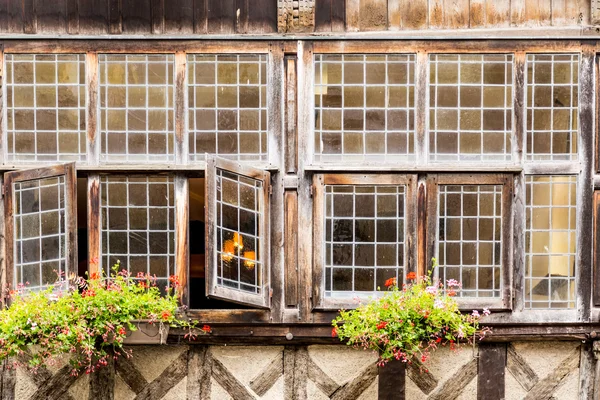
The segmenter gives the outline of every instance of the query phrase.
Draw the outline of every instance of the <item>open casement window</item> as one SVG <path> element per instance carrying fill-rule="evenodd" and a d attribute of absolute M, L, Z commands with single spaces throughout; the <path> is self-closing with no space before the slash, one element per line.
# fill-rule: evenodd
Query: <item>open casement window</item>
<path fill-rule="evenodd" d="M 75 163 L 70 163 L 42 168 L 4 173 L 4 196 L 5 215 L 7 283 L 12 287 L 23 284 L 30 290 L 41 290 L 56 283 L 59 277 L 68 278 L 71 273 L 77 273 L 76 189 L 76 180 Z"/>
<path fill-rule="evenodd" d="M 399 284 L 403 283 L 407 272 L 416 270 L 416 242 L 415 238 L 416 212 L 414 197 L 417 180 L 415 175 L 351 174 L 318 174 L 313 178 L 314 196 L 314 247 L 313 293 L 314 307 L 318 309 L 329 309 L 350 308 L 356 306 L 355 297 L 367 299 L 386 291 L 385 283 L 391 278 L 395 278 Z"/>
<path fill-rule="evenodd" d="M 439 265 L 434 272 L 434 276 L 439 278 L 449 292 L 447 280 L 454 279 L 462 284 L 455 294 L 461 308 L 484 307 L 499 309 L 511 309 L 512 233 L 512 214 L 513 176 L 501 174 L 470 174 L 460 175 L 439 174 L 428 176 L 427 205 L 427 261 L 435 257 Z"/>
<path fill-rule="evenodd" d="M 208 296 L 250 306 L 270 308 L 270 284 L 268 240 L 269 234 L 269 213 L 270 173 L 218 157 L 207 155 L 206 184 L 206 236 L 207 240 L 206 261 L 206 292 Z"/>

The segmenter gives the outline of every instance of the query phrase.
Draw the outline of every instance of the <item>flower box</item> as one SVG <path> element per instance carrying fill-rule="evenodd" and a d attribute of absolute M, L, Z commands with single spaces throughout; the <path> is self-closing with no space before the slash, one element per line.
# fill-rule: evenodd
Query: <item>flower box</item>
<path fill-rule="evenodd" d="M 153 345 L 166 344 L 167 339 L 170 327 L 171 325 L 160 322 L 151 322 L 148 320 L 140 320 L 131 322 L 136 326 L 137 330 L 126 329 L 126 333 L 123 342 L 124 345 Z"/>

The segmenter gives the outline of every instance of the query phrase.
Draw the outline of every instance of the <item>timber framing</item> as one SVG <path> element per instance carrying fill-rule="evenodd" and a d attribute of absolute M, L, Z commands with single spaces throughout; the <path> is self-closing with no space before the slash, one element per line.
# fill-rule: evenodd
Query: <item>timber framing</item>
<path fill-rule="evenodd" d="M 187 118 L 188 112 L 186 54 L 267 54 L 268 148 L 268 159 L 251 165 L 260 171 L 268 189 L 265 199 L 267 221 L 269 278 L 268 297 L 257 309 L 218 310 L 190 310 L 187 316 L 216 327 L 205 341 L 224 341 L 231 337 L 247 343 L 285 343 L 287 332 L 305 343 L 332 343 L 329 324 L 337 308 L 348 304 L 326 304 L 321 301 L 322 271 L 319 265 L 320 244 L 318 227 L 323 213 L 319 178 L 340 184 L 356 182 L 373 184 L 401 179 L 408 185 L 411 201 L 408 271 L 426 272 L 436 235 L 436 179 L 445 176 L 451 182 L 470 182 L 467 176 L 477 176 L 476 183 L 500 182 L 505 189 L 502 195 L 507 218 L 503 218 L 504 248 L 503 256 L 504 283 L 501 303 L 472 302 L 469 306 L 489 305 L 497 310 L 489 320 L 496 332 L 489 339 L 537 337 L 586 339 L 600 328 L 588 322 L 598 320 L 596 306 L 600 306 L 598 263 L 598 234 L 594 238 L 588 232 L 598 232 L 597 218 L 600 198 L 592 189 L 600 189 L 597 130 L 598 64 L 600 41 L 596 38 L 530 40 L 521 38 L 509 39 L 445 40 L 371 37 L 367 36 L 305 37 L 278 36 L 221 38 L 203 37 L 202 41 L 186 38 L 170 39 L 155 37 L 151 39 L 103 37 L 89 41 L 79 37 L 43 39 L 38 36 L 0 40 L 0 60 L 6 54 L 47 53 L 83 53 L 86 61 L 86 97 L 87 161 L 77 165 L 77 177 L 87 177 L 87 215 L 89 260 L 100 258 L 100 205 L 99 183 L 101 174 L 153 173 L 174 176 L 176 197 L 176 257 L 180 282 L 189 283 L 189 243 L 191 239 L 186 222 L 189 218 L 189 177 L 209 177 L 207 161 L 193 162 L 189 159 Z M 415 162 L 403 164 L 367 163 L 314 163 L 314 54 L 389 53 L 416 54 L 415 73 Z M 514 55 L 513 78 L 512 159 L 498 166 L 454 163 L 431 163 L 427 161 L 428 55 L 436 53 L 509 53 Z M 100 161 L 98 110 L 98 56 L 102 53 L 169 53 L 175 56 L 175 164 L 107 164 Z M 577 304 L 575 310 L 524 310 L 524 260 L 525 176 L 534 175 L 578 175 Z M 528 53 L 577 53 L 581 55 L 579 82 L 579 159 L 559 166 L 549 163 L 527 164 L 523 162 L 525 127 L 526 57 Z M 10 163 L 0 165 L 0 170 L 11 173 L 42 165 Z M 2 269 L 5 282 L 12 279 L 9 254 Z M 188 284 L 181 294 L 182 304 L 188 304 L 191 294 Z M 9 239 L 10 227 L 3 222 L 7 240 L 0 240 L 0 250 Z M 0 126 L 2 144 L 6 141 L 3 122 Z M 94 272 L 98 265 L 90 261 L 89 270 Z M 0 97 L 3 118 L 6 104 Z M 179 336 L 175 333 L 169 340 L 178 342 Z"/>

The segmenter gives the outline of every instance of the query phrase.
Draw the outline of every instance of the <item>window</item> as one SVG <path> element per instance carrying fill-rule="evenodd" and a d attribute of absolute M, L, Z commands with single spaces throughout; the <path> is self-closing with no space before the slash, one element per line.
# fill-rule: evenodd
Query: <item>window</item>
<path fill-rule="evenodd" d="M 106 162 L 158 162 L 174 161 L 174 56 L 170 54 L 145 55 L 141 54 L 119 55 L 104 54 L 99 56 L 100 119 L 101 145 L 101 159 Z"/>
<path fill-rule="evenodd" d="M 188 93 L 190 140 L 189 154 L 192 161 L 204 160 L 205 153 L 216 154 L 229 159 L 267 161 L 267 76 L 266 71 L 267 57 L 263 55 L 188 55 Z"/>
<path fill-rule="evenodd" d="M 227 160 L 209 157 L 207 171 L 207 191 L 206 196 L 207 228 L 207 294 L 219 298 L 231 300 L 243 304 L 269 308 L 270 290 L 270 281 L 268 265 L 268 203 L 270 176 L 268 172 L 237 164 Z"/>
<path fill-rule="evenodd" d="M 321 54 L 315 56 L 315 162 L 356 161 L 385 161 L 389 162 L 414 160 L 414 120 L 415 56 L 398 54 L 348 55 Z"/>
<path fill-rule="evenodd" d="M 414 221 L 413 202 L 415 177 L 411 176 L 397 175 L 366 176 L 325 174 L 314 176 L 314 195 L 315 212 L 314 228 L 315 236 L 315 285 L 317 305 L 326 308 L 333 308 L 350 303 L 355 296 L 366 298 L 375 295 L 384 287 L 387 280 L 394 277 L 399 282 L 403 282 L 406 271 L 415 266 L 409 266 L 410 253 L 415 249 L 409 247 L 414 241 Z"/>
<path fill-rule="evenodd" d="M 55 283 L 58 278 L 62 279 L 77 271 L 77 258 L 75 165 L 71 164 L 8 173 L 4 174 L 5 195 L 4 202 L 6 218 L 6 248 L 7 282 L 12 288 L 23 284 L 30 290 L 42 290 Z"/>
<path fill-rule="evenodd" d="M 429 160 L 434 161 L 446 162 L 455 161 L 511 161 L 512 105 L 512 82 L 513 56 L 502 54 L 432 54 L 429 60 L 430 75 L 429 98 L 430 111 L 429 120 Z"/>
<path fill-rule="evenodd" d="M 10 162 L 86 161 L 85 72 L 85 64 L 84 55 L 76 54 L 63 54 L 59 55 L 49 54 L 6 54 L 6 61 L 7 137 L 6 160 Z"/>

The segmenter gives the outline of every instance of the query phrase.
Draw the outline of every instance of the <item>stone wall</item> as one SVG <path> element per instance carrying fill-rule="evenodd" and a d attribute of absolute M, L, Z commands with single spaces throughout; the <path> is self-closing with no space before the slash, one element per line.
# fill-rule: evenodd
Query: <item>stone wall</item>
<path fill-rule="evenodd" d="M 135 346 L 133 359 L 119 360 L 98 379 L 85 375 L 71 378 L 68 366 L 61 362 L 41 369 L 35 374 L 23 368 L 4 372 L 1 399 L 13 398 L 21 400 L 46 399 L 86 400 L 99 398 L 97 393 L 104 393 L 103 397 L 122 400 L 139 399 L 271 399 L 354 399 L 369 400 L 378 398 L 378 371 L 374 354 L 340 345 L 279 346 Z M 506 400 L 551 398 L 565 400 L 578 399 L 580 342 L 515 342 L 507 345 L 505 380 Z M 433 354 L 425 369 L 414 364 L 407 369 L 406 399 L 453 399 L 468 400 L 477 398 L 478 348 L 465 348 L 451 355 L 449 349 L 444 348 Z M 103 388 L 99 391 L 90 384 L 92 380 Z"/>

